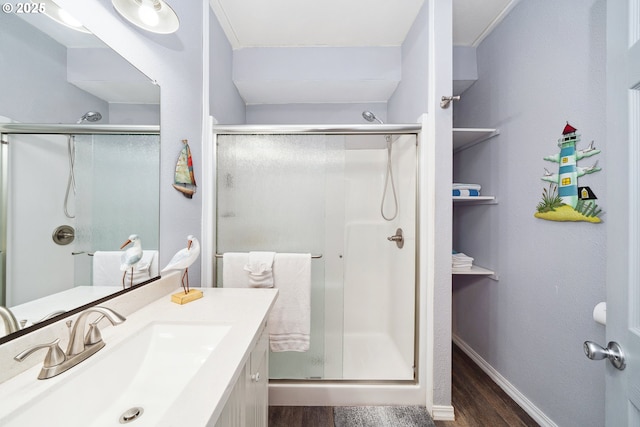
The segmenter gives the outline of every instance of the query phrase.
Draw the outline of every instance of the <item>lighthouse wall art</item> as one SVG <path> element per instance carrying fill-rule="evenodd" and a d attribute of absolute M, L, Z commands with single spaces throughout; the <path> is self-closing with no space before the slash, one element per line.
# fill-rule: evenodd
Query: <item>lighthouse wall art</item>
<path fill-rule="evenodd" d="M 600 215 L 602 211 L 596 204 L 597 197 L 590 187 L 579 187 L 578 182 L 579 178 L 587 174 L 591 174 L 602 170 L 597 165 L 597 161 L 588 167 L 579 167 L 577 162 L 582 159 L 599 154 L 601 150 L 595 149 L 593 140 L 585 149 L 577 150 L 577 145 L 580 141 L 580 135 L 576 134 L 577 130 L 567 122 L 562 132 L 562 136 L 558 141 L 559 153 L 544 157 L 544 160 L 558 164 L 557 173 L 552 173 L 546 167 L 542 180 L 550 183 L 543 191 L 542 200 L 537 207 L 537 211 L 534 216 L 541 219 L 556 221 L 583 221 L 595 223 L 601 222 Z"/>

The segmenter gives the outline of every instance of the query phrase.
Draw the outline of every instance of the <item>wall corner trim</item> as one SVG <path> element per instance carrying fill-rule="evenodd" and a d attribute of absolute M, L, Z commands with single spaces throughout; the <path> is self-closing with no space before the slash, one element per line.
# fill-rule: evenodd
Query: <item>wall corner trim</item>
<path fill-rule="evenodd" d="M 484 359 L 470 346 L 458 336 L 454 334 L 452 338 L 453 342 L 468 356 L 502 389 L 526 412 L 542 427 L 559 427 L 550 419 L 524 395 L 517 389 L 504 377 Z"/>

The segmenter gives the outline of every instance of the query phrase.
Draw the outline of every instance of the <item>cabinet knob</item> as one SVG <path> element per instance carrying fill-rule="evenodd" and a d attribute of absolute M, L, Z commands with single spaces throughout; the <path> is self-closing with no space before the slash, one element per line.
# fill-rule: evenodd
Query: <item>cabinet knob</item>
<path fill-rule="evenodd" d="M 259 382 L 260 380 L 260 374 L 261 373 L 257 372 L 251 375 L 252 382 Z"/>

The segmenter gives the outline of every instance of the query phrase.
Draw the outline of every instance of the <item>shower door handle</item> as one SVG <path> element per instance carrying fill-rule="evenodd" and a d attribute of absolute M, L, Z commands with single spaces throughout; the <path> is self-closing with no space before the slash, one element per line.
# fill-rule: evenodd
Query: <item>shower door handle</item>
<path fill-rule="evenodd" d="M 395 235 L 387 237 L 388 240 L 396 242 L 397 247 L 401 249 L 402 248 L 403 248 L 404 243 L 403 230 L 400 228 L 398 228 Z"/>

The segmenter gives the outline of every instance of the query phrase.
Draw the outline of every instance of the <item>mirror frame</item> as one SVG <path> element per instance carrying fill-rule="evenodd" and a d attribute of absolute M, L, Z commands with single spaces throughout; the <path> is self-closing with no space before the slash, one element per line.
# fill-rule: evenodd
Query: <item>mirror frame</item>
<path fill-rule="evenodd" d="M 160 275 L 126 289 L 124 289 L 88 303 L 50 318 L 44 321 L 33 324 L 27 327 L 6 335 L 0 338 L 0 345 L 20 337 L 61 320 L 79 313 L 89 308 L 100 304 L 111 299 L 115 298 L 146 285 L 156 281 L 162 277 Z"/>

